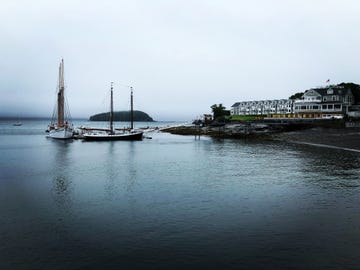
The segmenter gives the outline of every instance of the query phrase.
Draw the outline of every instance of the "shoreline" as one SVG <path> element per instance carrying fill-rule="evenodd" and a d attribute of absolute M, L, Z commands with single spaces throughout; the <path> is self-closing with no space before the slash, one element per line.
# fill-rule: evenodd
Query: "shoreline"
<path fill-rule="evenodd" d="M 227 126 L 215 127 L 208 127 L 186 126 L 170 127 L 162 129 L 160 131 L 178 135 L 199 136 L 207 136 L 228 139 L 267 139 L 311 146 L 336 149 L 350 151 L 360 153 L 360 127 L 325 127 L 303 126 L 285 126 L 268 128 L 260 125 L 250 128 L 249 125 L 242 126 L 226 125 Z"/>
<path fill-rule="evenodd" d="M 300 144 L 318 147 L 322 147 L 343 150 L 355 152 L 360 153 L 360 128 L 343 128 L 339 129 L 335 128 L 312 128 L 306 130 L 290 132 L 275 134 L 272 136 L 274 140 L 282 141 L 291 143 Z"/>

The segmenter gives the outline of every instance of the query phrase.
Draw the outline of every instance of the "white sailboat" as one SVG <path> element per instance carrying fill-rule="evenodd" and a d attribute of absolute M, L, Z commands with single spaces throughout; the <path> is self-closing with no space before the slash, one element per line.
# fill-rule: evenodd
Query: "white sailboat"
<path fill-rule="evenodd" d="M 20 118 L 18 118 L 17 122 L 12 125 L 15 126 L 22 126 L 22 122 L 18 119 Z"/>
<path fill-rule="evenodd" d="M 49 137 L 56 139 L 71 139 L 73 136 L 73 125 L 70 120 L 70 115 L 68 107 L 65 103 L 65 95 L 64 72 L 64 61 L 62 58 L 59 68 L 59 77 L 57 97 L 57 104 L 55 109 L 53 115 L 51 122 L 48 128 Z"/>
<path fill-rule="evenodd" d="M 115 132 L 113 125 L 113 118 L 114 114 L 113 107 L 113 83 L 111 83 L 110 98 L 110 109 L 109 122 L 110 126 L 108 131 L 106 132 L 88 132 L 84 134 L 83 135 L 84 139 L 88 141 L 105 141 L 124 140 L 131 141 L 142 140 L 143 138 L 143 132 L 141 131 L 134 131 L 133 128 L 133 96 L 132 87 L 131 90 L 131 127 L 129 131 L 117 132 Z"/>

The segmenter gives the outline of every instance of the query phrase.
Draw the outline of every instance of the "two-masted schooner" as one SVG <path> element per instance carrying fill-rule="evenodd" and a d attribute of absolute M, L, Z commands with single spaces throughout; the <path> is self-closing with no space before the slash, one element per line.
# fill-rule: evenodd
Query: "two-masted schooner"
<path fill-rule="evenodd" d="M 65 94 L 64 71 L 64 60 L 62 59 L 60 63 L 59 70 L 59 75 L 57 90 L 57 102 L 55 107 L 50 125 L 48 127 L 49 137 L 56 139 L 72 139 L 74 130 L 73 125 L 71 122 L 70 112 L 66 103 Z"/>
<path fill-rule="evenodd" d="M 113 100 L 113 84 L 111 81 L 110 96 L 110 103 L 109 126 L 109 131 L 91 131 L 83 134 L 83 139 L 90 141 L 107 141 L 124 140 L 133 141 L 138 140 L 142 140 L 143 136 L 143 131 L 137 131 L 133 129 L 133 91 L 131 87 L 131 126 L 130 130 L 124 130 L 120 132 L 114 129 L 113 123 L 114 119 Z"/>

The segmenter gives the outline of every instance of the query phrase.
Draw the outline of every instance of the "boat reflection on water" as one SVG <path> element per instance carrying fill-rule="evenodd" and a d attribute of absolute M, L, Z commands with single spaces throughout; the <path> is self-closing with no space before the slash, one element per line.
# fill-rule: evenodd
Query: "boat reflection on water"
<path fill-rule="evenodd" d="M 53 186 L 51 192 L 58 208 L 62 210 L 69 211 L 71 207 L 72 201 L 72 178 L 73 176 L 71 172 L 69 172 L 70 162 L 69 157 L 69 153 L 71 150 L 73 140 L 56 140 L 53 144 L 54 161 L 53 161 L 56 166 L 52 171 L 52 182 Z"/>

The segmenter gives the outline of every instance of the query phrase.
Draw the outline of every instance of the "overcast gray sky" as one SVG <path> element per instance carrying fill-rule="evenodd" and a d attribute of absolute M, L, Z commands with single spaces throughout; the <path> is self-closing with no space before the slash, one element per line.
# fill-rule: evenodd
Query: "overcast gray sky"
<path fill-rule="evenodd" d="M 287 98 L 295 92 L 322 85 L 330 78 L 331 83 L 350 82 L 360 83 L 360 0 L 203 0 L 142 0 L 94 1 L 2 0 L 0 6 L 0 114 L 50 116 L 54 108 L 58 66 L 62 57 L 65 63 L 66 94 L 73 117 L 84 117 L 107 110 L 109 82 L 114 80 L 115 96 L 115 110 L 129 109 L 129 90 L 121 85 L 133 85 L 135 93 L 135 108 L 147 112 L 157 120 L 185 120 L 195 118 L 201 114 L 210 112 L 210 106 L 215 103 L 222 103 L 228 108 L 237 101 Z"/>

